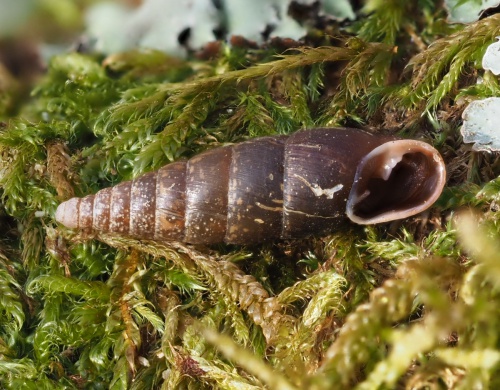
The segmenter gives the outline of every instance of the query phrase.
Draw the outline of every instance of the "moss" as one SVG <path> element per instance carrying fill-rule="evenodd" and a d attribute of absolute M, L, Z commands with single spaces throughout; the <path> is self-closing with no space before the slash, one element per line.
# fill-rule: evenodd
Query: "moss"
<path fill-rule="evenodd" d="M 43 79 L 34 87 L 32 99 L 17 107 L 19 115 L 10 118 L 13 91 L 1 89 L 0 174 L 0 301 L 0 388 L 223 388 L 315 389 L 436 388 L 498 387 L 499 310 L 498 228 L 499 168 L 496 156 L 474 153 L 460 141 L 459 126 L 463 100 L 497 95 L 498 80 L 478 66 L 485 49 L 500 34 L 498 13 L 466 26 L 449 26 L 435 19 L 445 12 L 432 2 L 371 1 L 355 23 L 339 27 L 334 21 L 324 31 L 343 31 L 335 39 L 316 30 L 299 46 L 277 53 L 276 46 L 223 46 L 208 60 L 178 60 L 155 51 L 139 50 L 107 57 L 70 53 L 53 58 Z M 423 138 L 437 146 L 448 164 L 448 186 L 435 206 L 424 215 L 388 225 L 365 227 L 348 227 L 325 237 L 244 247 L 218 245 L 211 248 L 133 240 L 104 234 L 90 237 L 69 232 L 54 223 L 55 207 L 65 199 L 90 193 L 206 149 L 263 135 L 287 134 L 301 128 L 327 124 L 348 125 L 355 123 L 382 132 Z M 476 208 L 476 215 L 456 217 L 459 208 Z"/>

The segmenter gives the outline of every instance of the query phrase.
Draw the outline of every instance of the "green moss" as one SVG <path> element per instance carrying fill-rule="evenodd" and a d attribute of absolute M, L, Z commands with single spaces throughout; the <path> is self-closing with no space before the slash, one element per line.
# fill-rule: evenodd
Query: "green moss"
<path fill-rule="evenodd" d="M 472 152 L 460 142 L 459 129 L 462 100 L 498 95 L 498 79 L 480 69 L 479 61 L 486 47 L 500 34 L 498 13 L 467 26 L 448 26 L 434 19 L 444 12 L 432 2 L 370 1 L 357 22 L 343 30 L 343 37 L 309 36 L 309 44 L 277 55 L 274 47 L 251 48 L 222 46 L 214 60 L 177 60 L 158 52 L 143 50 L 103 57 L 70 53 L 53 58 L 43 79 L 35 86 L 32 99 L 19 107 L 19 116 L 9 118 L 11 90 L 1 90 L 0 173 L 0 269 L 0 388 L 23 388 L 224 388 L 315 389 L 438 388 L 495 388 L 499 385 L 500 296 L 498 250 L 499 167 L 495 157 Z M 400 132 L 430 141 L 441 151 L 447 163 L 449 183 L 436 205 L 427 214 L 389 225 L 346 228 L 327 237 L 243 247 L 221 245 L 211 248 L 133 240 L 104 234 L 92 237 L 72 233 L 55 224 L 54 211 L 61 200 L 90 193 L 174 161 L 220 145 L 269 134 L 288 134 L 301 128 L 327 124 L 350 125 L 354 122 L 395 134 Z M 458 208 L 477 207 L 476 217 L 455 217 Z M 483 84 L 476 84 L 476 76 L 483 76 Z"/>

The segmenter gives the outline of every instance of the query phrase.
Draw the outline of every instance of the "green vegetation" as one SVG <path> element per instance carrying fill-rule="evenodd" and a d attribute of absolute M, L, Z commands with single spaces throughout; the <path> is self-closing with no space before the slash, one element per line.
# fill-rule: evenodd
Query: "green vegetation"
<path fill-rule="evenodd" d="M 460 137 L 461 113 L 469 100 L 499 95 L 498 78 L 481 69 L 481 57 L 500 32 L 500 14 L 494 14 L 469 25 L 447 25 L 445 11 L 431 1 L 392 0 L 388 2 L 372 1 L 355 23 L 342 28 L 333 22 L 325 31 L 313 29 L 303 43 L 283 51 L 284 41 L 263 46 L 221 44 L 210 60 L 181 60 L 147 49 L 108 56 L 69 53 L 52 58 L 47 72 L 34 88 L 31 99 L 12 107 L 11 89 L 0 89 L 0 306 L 0 388 L 11 389 L 347 389 L 445 389 L 498 388 L 500 384 L 500 226 L 497 208 L 500 197 L 499 163 L 496 155 L 472 152 Z M 424 215 L 388 225 L 363 227 L 350 226 L 329 236 L 248 247 L 218 245 L 211 248 L 133 240 L 104 234 L 95 237 L 68 231 L 54 223 L 54 212 L 61 200 L 85 195 L 210 148 L 263 135 L 290 133 L 304 127 L 325 126 L 360 126 L 374 131 L 424 139 L 440 150 L 448 166 L 448 185 L 436 205 Z M 460 212 L 462 208 L 475 208 L 475 214 Z"/>

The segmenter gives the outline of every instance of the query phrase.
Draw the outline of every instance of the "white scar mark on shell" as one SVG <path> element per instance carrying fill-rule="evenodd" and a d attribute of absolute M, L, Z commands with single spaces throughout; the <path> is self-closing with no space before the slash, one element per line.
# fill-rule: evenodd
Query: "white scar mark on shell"
<path fill-rule="evenodd" d="M 284 210 L 286 213 L 293 214 L 303 215 L 307 217 L 313 218 L 330 219 L 336 219 L 340 217 L 340 215 L 339 213 L 335 213 L 335 215 L 327 216 L 315 215 L 309 214 L 305 212 L 300 211 L 291 209 L 289 209 L 285 207 Z"/>
<path fill-rule="evenodd" d="M 343 184 L 338 184 L 335 186 L 331 188 L 323 189 L 317 184 L 313 183 L 313 184 L 309 183 L 306 179 L 299 175 L 294 175 L 298 178 L 306 185 L 311 189 L 315 196 L 319 197 L 324 195 L 327 199 L 333 199 L 335 193 L 339 191 L 343 188 Z"/>
<path fill-rule="evenodd" d="M 260 208 L 269 211 L 273 211 L 280 212 L 284 209 L 281 207 L 271 207 L 264 205 L 259 202 L 256 202 L 255 205 Z"/>

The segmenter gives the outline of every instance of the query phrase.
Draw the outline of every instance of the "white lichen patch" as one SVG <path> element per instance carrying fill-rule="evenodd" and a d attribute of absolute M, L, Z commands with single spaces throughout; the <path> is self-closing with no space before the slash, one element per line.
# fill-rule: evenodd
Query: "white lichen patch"
<path fill-rule="evenodd" d="M 144 47 L 161 50 L 173 55 L 182 56 L 186 55 L 186 49 L 179 41 L 179 37 L 185 32 L 189 31 L 187 43 L 190 47 L 199 48 L 206 43 L 217 39 L 213 31 L 219 27 L 221 20 L 221 15 L 211 0 L 186 0 L 182 1 L 146 0 L 136 9 L 129 8 L 123 5 L 109 2 L 98 4 L 90 9 L 87 16 L 87 31 L 89 35 L 95 42 L 96 48 L 106 53 L 127 50 L 136 47 Z M 109 20 L 116 21 L 111 26 Z"/>
<path fill-rule="evenodd" d="M 229 35 L 240 35 L 248 39 L 260 42 L 262 41 L 262 33 L 270 26 L 274 26 L 273 33 L 277 33 L 281 35 L 297 39 L 305 35 L 306 31 L 300 24 L 289 16 L 287 12 L 288 4 L 282 1 L 278 2 L 274 0 L 254 0 L 250 2 L 247 0 L 233 0 L 225 3 L 225 9 L 227 17 L 227 27 Z"/>
<path fill-rule="evenodd" d="M 346 19 L 355 20 L 355 14 L 352 8 L 351 4 L 349 0 L 324 0 L 322 3 L 325 14 L 333 18 L 340 19 Z M 308 1 L 302 0 L 303 3 Z M 311 0 L 307 2 L 312 2 Z"/>
<path fill-rule="evenodd" d="M 267 37 L 275 37 L 299 39 L 307 33 L 307 28 L 290 16 L 289 10 L 292 0 L 220 0 L 216 2 L 212 0 L 185 0 L 181 1 L 165 0 L 145 0 L 136 9 L 123 4 L 109 1 L 96 4 L 87 12 L 87 34 L 97 50 L 107 53 L 113 53 L 137 47 L 143 47 L 161 50 L 172 55 L 185 56 L 187 52 L 187 47 L 197 50 L 209 42 L 217 40 L 216 31 L 227 31 L 227 39 L 233 35 L 240 35 L 248 39 L 261 42 Z M 356 18 L 349 0 L 321 0 L 318 13 L 339 20 Z M 294 2 L 312 6 L 316 0 L 294 0 Z"/>
<path fill-rule="evenodd" d="M 464 111 L 462 115 L 463 121 L 461 132 L 465 143 L 474 143 L 472 149 L 478 151 L 500 151 L 500 128 L 498 119 L 500 116 L 500 97 L 492 97 L 481 100 L 473 101 Z"/>
<path fill-rule="evenodd" d="M 454 23 L 471 23 L 477 21 L 483 12 L 488 9 L 498 6 L 500 2 L 499 0 L 482 0 L 474 1 L 452 0 L 445 0 L 445 6 L 448 11 L 448 21 Z"/>
<path fill-rule="evenodd" d="M 482 62 L 482 67 L 487 70 L 491 71 L 495 76 L 500 74 L 500 37 L 496 37 L 499 41 L 493 43 L 489 45 L 483 57 Z"/>
<path fill-rule="evenodd" d="M 335 193 L 339 191 L 343 188 L 343 184 L 338 184 L 331 188 L 324 188 L 326 189 L 321 188 L 318 184 L 314 183 L 309 183 L 306 179 L 299 175 L 295 175 L 297 178 L 304 182 L 307 187 L 309 187 L 316 197 L 324 196 L 328 199 L 333 199 Z"/>

